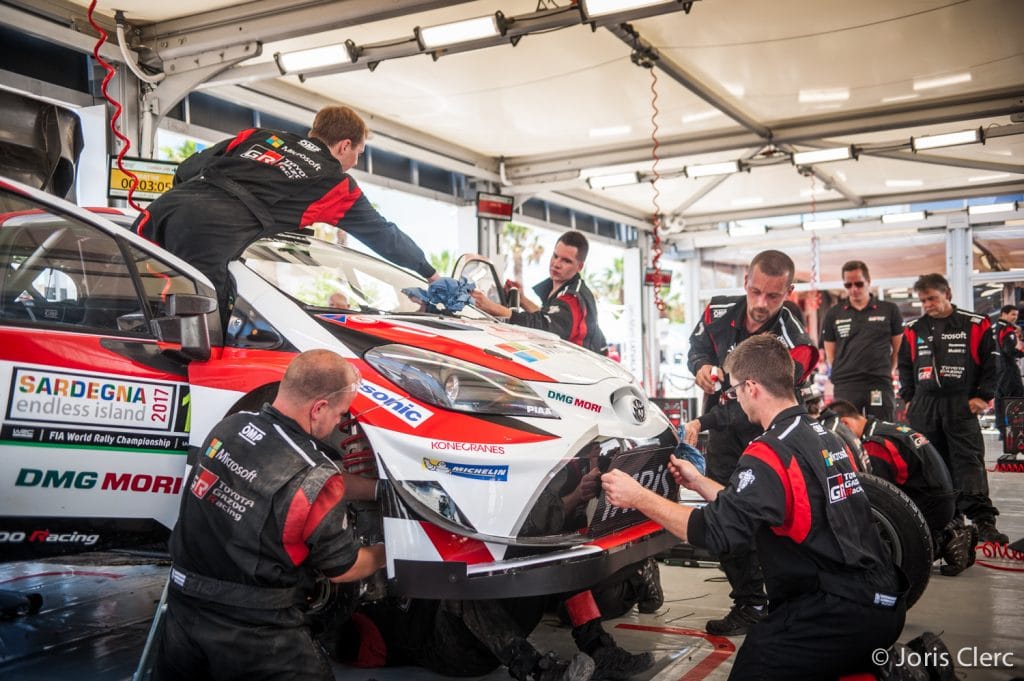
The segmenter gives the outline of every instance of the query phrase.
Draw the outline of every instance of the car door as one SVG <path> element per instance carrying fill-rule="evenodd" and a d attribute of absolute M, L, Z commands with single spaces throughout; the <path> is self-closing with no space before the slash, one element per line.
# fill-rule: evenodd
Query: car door
<path fill-rule="evenodd" d="M 157 341 L 150 320 L 161 315 L 169 293 L 197 293 L 196 282 L 133 241 L 119 236 L 116 226 L 95 221 L 62 205 L 0 183 L 0 446 L 0 497 L 0 559 L 19 559 L 147 542 L 166 537 L 176 517 L 188 442 L 190 399 L 186 358 L 174 356 L 173 345 Z"/>

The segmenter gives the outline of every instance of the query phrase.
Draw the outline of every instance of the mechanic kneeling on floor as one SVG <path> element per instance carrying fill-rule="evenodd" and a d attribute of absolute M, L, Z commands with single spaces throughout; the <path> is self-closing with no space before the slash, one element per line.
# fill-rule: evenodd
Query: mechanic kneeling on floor
<path fill-rule="evenodd" d="M 320 574 L 334 582 L 354 581 L 370 575 L 384 564 L 383 544 L 361 548 L 347 523 L 344 499 L 373 497 L 374 482 L 342 474 L 316 443 L 334 430 L 354 398 L 360 379 L 355 367 L 330 350 L 311 350 L 298 355 L 286 370 L 273 405 L 264 405 L 260 413 L 242 412 L 227 417 L 210 431 L 192 472 L 170 543 L 172 566 L 164 630 L 158 644 L 154 673 L 155 679 L 269 679 L 334 679 L 328 660 L 310 634 L 305 606 Z"/>
<path fill-rule="evenodd" d="M 976 527 L 966 525 L 963 517 L 956 509 L 957 492 L 953 487 L 949 471 L 941 456 L 925 436 L 905 425 L 892 423 L 861 414 L 855 405 L 844 400 L 836 400 L 827 407 L 826 414 L 835 414 L 862 442 L 863 448 L 871 463 L 871 473 L 896 485 L 909 496 L 925 518 L 932 535 L 935 559 L 942 558 L 946 563 L 939 569 L 944 576 L 955 576 L 974 564 L 978 537 Z"/>
<path fill-rule="evenodd" d="M 671 457 L 671 470 L 677 482 L 710 501 L 704 508 L 685 507 L 647 491 L 623 471 L 614 470 L 602 475 L 602 485 L 608 502 L 617 507 L 637 509 L 685 541 L 721 554 L 755 542 L 764 570 L 769 603 L 767 616 L 751 627 L 733 665 L 729 679 L 833 679 L 844 674 L 871 671 L 871 651 L 893 645 L 902 629 L 905 616 L 905 578 L 898 573 L 873 524 L 870 505 L 842 442 L 809 417 L 794 397 L 793 363 L 786 348 L 775 336 L 760 334 L 741 342 L 724 361 L 734 393 L 751 422 L 761 424 L 767 431 L 747 446 L 727 487 L 701 475 L 691 463 Z"/>

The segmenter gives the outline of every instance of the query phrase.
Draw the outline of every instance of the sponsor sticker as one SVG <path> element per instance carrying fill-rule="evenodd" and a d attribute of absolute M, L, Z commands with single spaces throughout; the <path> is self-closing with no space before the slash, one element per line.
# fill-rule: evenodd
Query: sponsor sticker
<path fill-rule="evenodd" d="M 856 473 L 850 472 L 846 472 L 827 477 L 826 480 L 830 503 L 837 503 L 847 498 L 863 491 Z"/>
<path fill-rule="evenodd" d="M 596 413 L 600 413 L 603 410 L 601 405 L 573 396 L 558 392 L 550 389 L 547 394 L 548 398 L 583 409 Z M 643 416 L 644 407 L 641 402 L 640 409 L 640 415 Z"/>
<path fill-rule="evenodd" d="M 435 451 L 452 451 L 496 454 L 505 454 L 505 446 L 494 444 L 435 440 L 431 442 L 431 449 Z"/>
<path fill-rule="evenodd" d="M 918 373 L 918 381 L 926 381 L 931 379 L 933 375 L 933 371 L 932 367 L 928 366 L 919 368 Z"/>
<path fill-rule="evenodd" d="M 508 481 L 508 465 L 493 465 L 465 464 L 424 457 L 422 466 L 429 471 L 460 477 L 478 480 L 501 481 Z"/>
<path fill-rule="evenodd" d="M 191 493 L 198 498 L 203 499 L 209 491 L 218 481 L 220 477 L 201 465 L 191 487 Z"/>
<path fill-rule="evenodd" d="M 511 342 L 499 344 L 495 347 L 510 354 L 514 357 L 525 362 L 530 363 L 543 360 L 548 358 L 548 356 L 533 346 L 521 343 Z"/>
<path fill-rule="evenodd" d="M 745 469 L 739 472 L 738 476 L 736 489 L 737 493 L 742 492 L 747 487 L 755 481 L 756 477 L 752 470 L 748 469 Z"/>
<path fill-rule="evenodd" d="M 266 436 L 264 431 L 250 422 L 244 426 L 239 434 L 242 438 L 254 446 Z"/>
<path fill-rule="evenodd" d="M 390 390 L 369 381 L 364 378 L 360 386 L 360 392 L 369 399 L 384 408 L 397 418 L 403 421 L 413 428 L 418 427 L 433 416 L 432 411 Z"/>
<path fill-rule="evenodd" d="M 284 158 L 282 155 L 263 146 L 256 144 L 240 154 L 241 157 L 256 161 L 270 165 L 275 165 Z"/>
<path fill-rule="evenodd" d="M 177 385 L 125 379 L 119 377 L 86 375 L 68 372 L 20 367 L 15 367 L 6 417 L 10 420 L 52 423 L 56 426 L 75 424 L 177 432 L 178 416 Z"/>

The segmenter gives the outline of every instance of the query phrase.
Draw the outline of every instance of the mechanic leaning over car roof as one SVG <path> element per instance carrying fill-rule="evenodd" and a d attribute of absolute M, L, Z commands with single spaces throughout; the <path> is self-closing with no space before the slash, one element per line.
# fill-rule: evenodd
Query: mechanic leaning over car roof
<path fill-rule="evenodd" d="M 788 347 L 795 364 L 794 379 L 798 387 L 818 363 L 818 352 L 803 326 L 784 303 L 793 286 L 795 266 L 790 256 L 775 250 L 767 250 L 754 255 L 744 280 L 745 296 L 713 297 L 691 335 L 688 366 L 705 395 L 703 416 L 685 423 L 683 430 L 684 440 L 695 446 L 700 430 L 710 430 L 706 451 L 708 476 L 720 484 L 729 482 L 745 446 L 763 432 L 761 425 L 750 421 L 735 399 L 728 398 L 729 381 L 721 369 L 725 360 L 739 343 L 750 336 L 766 332 L 774 334 Z M 762 571 L 755 552 L 748 555 L 744 546 L 739 553 L 723 556 L 719 559 L 732 587 L 730 595 L 735 604 L 725 618 L 707 621 L 706 628 L 709 633 L 729 636 L 743 634 L 750 625 L 762 617 L 766 600 Z"/>
<path fill-rule="evenodd" d="M 649 492 L 624 472 L 615 469 L 601 476 L 607 501 L 617 507 L 635 508 L 691 545 L 726 554 L 756 543 L 763 564 L 771 606 L 761 620 L 751 626 L 734 662 L 729 679 L 822 679 L 871 670 L 871 651 L 892 645 L 903 628 L 905 579 L 901 579 L 873 523 L 870 504 L 857 475 L 855 465 L 841 441 L 808 416 L 794 395 L 793 362 L 787 348 L 772 334 L 759 334 L 742 341 L 724 361 L 738 403 L 751 422 L 765 427 L 765 432 L 747 446 L 726 487 L 700 474 L 691 463 L 672 457 L 669 466 L 679 484 L 697 492 L 710 503 L 702 508 L 683 506 Z"/>
<path fill-rule="evenodd" d="M 1024 354 L 1024 346 L 1017 323 L 1019 312 L 1016 306 L 1007 304 L 1001 308 L 999 318 L 993 325 L 992 331 L 1000 357 L 1000 364 L 996 395 L 996 424 L 1000 434 L 1001 441 L 1006 442 L 1005 404 L 1003 398 L 1024 397 L 1024 387 L 1018 361 Z M 1004 451 L 1011 449 L 1004 447 Z"/>
<path fill-rule="evenodd" d="M 956 508 L 957 493 L 952 484 L 950 473 L 940 454 L 925 436 L 904 425 L 880 420 L 870 415 L 864 416 L 853 403 L 837 399 L 827 407 L 825 418 L 832 416 L 838 417 L 862 443 L 864 453 L 869 457 L 871 473 L 896 485 L 911 498 L 926 520 L 932 536 L 936 558 L 943 558 L 946 564 L 939 568 L 942 574 L 948 576 L 957 575 L 975 562 L 976 528 L 966 526 Z"/>
<path fill-rule="evenodd" d="M 902 313 L 894 303 L 877 300 L 870 290 L 871 279 L 867 265 L 858 259 L 843 263 L 841 274 L 848 296 L 846 301 L 834 305 L 826 312 L 822 328 L 822 337 L 835 398 L 849 401 L 865 413 L 886 421 L 893 421 L 895 405 L 892 375 L 894 371 L 903 332 Z"/>
<path fill-rule="evenodd" d="M 513 324 L 555 333 L 565 340 L 602 354 L 608 344 L 598 324 L 598 314 L 593 294 L 580 275 L 589 251 L 589 242 L 580 231 L 571 230 L 562 234 L 555 244 L 549 266 L 549 277 L 538 284 L 533 289 L 541 300 L 540 306 L 525 298 L 521 301 L 524 311 L 515 311 L 491 301 L 480 291 L 473 291 L 474 305 L 493 316 L 509 320 Z"/>
<path fill-rule="evenodd" d="M 374 497 L 374 481 L 342 474 L 316 443 L 334 430 L 353 400 L 361 379 L 352 365 L 332 351 L 320 349 L 300 353 L 286 370 L 273 405 L 264 405 L 259 413 L 241 412 L 224 418 L 208 435 L 192 470 L 169 546 L 173 564 L 167 597 L 168 609 L 154 667 L 156 679 L 334 679 L 324 652 L 311 638 L 305 607 L 321 574 L 332 582 L 349 582 L 368 576 L 384 565 L 384 545 L 360 547 L 347 522 L 344 500 Z"/>
<path fill-rule="evenodd" d="M 1008 544 L 1008 537 L 996 528 L 995 521 L 998 511 L 991 501 L 984 461 L 984 442 L 977 414 L 986 409 L 995 392 L 998 364 L 998 356 L 988 318 L 958 308 L 951 303 L 951 291 L 947 281 L 940 273 L 921 275 L 913 287 L 922 305 L 924 315 L 906 325 L 898 362 L 901 396 L 907 403 L 907 419 L 911 427 L 925 435 L 938 450 L 949 467 L 955 487 L 959 489 L 958 509 L 977 526 L 980 541 Z"/>
<path fill-rule="evenodd" d="M 227 265 L 259 238 L 306 227 L 318 222 L 332 224 L 359 239 L 382 257 L 431 279 L 437 276 L 421 250 L 405 233 L 378 213 L 348 172 L 357 162 L 369 132 L 365 123 L 351 108 L 330 105 L 318 111 L 308 137 L 275 130 L 251 128 L 187 158 L 178 168 L 173 188 L 149 205 L 150 218 L 139 232 L 206 273 L 217 289 L 222 317 L 228 318 L 231 293 Z M 138 230 L 144 214 L 137 219 L 133 229 Z"/>

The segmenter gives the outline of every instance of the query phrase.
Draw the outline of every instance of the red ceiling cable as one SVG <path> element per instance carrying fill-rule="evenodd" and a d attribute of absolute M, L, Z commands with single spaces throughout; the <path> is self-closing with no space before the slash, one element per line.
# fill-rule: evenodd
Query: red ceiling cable
<path fill-rule="evenodd" d="M 123 110 L 121 104 L 107 92 L 108 85 L 116 73 L 116 69 L 100 55 L 99 50 L 106 41 L 108 33 L 94 20 L 93 14 L 98 0 L 92 0 L 88 8 L 87 18 L 92 27 L 96 30 L 99 36 L 93 50 L 94 59 L 108 72 L 101 84 L 101 91 L 104 97 L 114 108 L 114 112 L 110 120 L 110 128 L 113 133 L 122 143 L 122 147 L 116 158 L 118 170 L 131 178 L 127 199 L 130 206 L 144 215 L 138 225 L 137 232 L 141 235 L 143 226 L 149 221 L 149 211 L 135 202 L 133 196 L 134 192 L 138 185 L 138 177 L 132 172 L 124 167 L 123 160 L 131 146 L 131 140 L 118 129 L 117 122 Z"/>
<path fill-rule="evenodd" d="M 652 201 L 654 208 L 654 213 L 652 217 L 652 265 L 654 277 L 654 301 L 660 316 L 665 310 L 666 306 L 661 296 L 661 276 L 660 261 L 662 254 L 660 231 L 661 223 L 661 210 L 659 202 L 660 192 L 658 184 L 661 177 L 657 167 L 660 160 L 658 153 L 659 142 L 657 136 L 659 128 L 656 119 L 659 112 L 657 105 L 658 94 L 656 89 L 657 75 L 652 63 L 648 68 L 651 74 L 652 112 L 651 118 L 652 128 L 651 138 L 652 142 L 652 186 L 653 190 Z"/>

